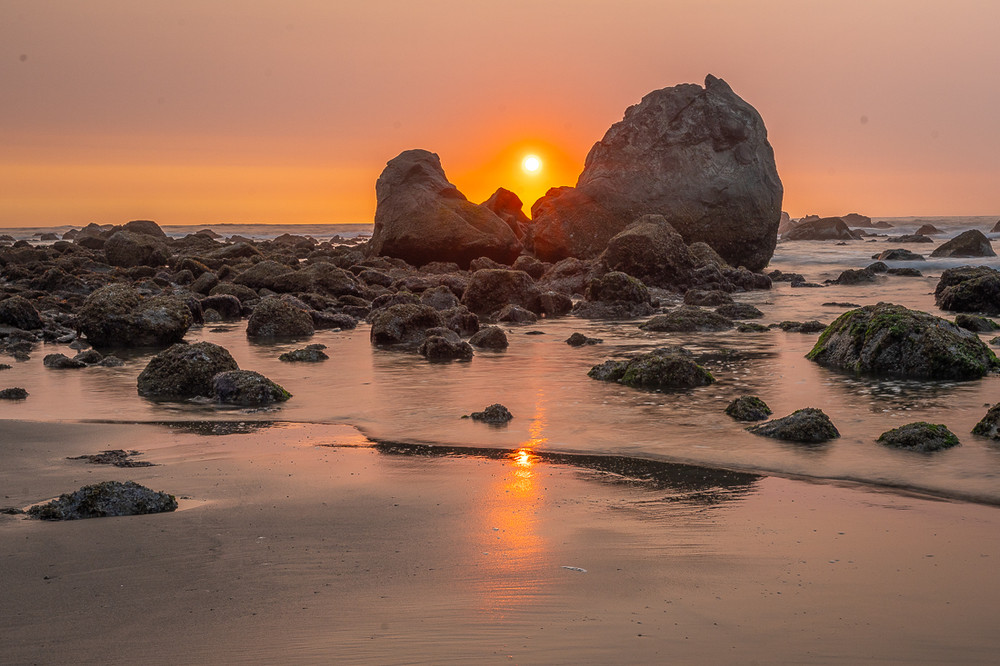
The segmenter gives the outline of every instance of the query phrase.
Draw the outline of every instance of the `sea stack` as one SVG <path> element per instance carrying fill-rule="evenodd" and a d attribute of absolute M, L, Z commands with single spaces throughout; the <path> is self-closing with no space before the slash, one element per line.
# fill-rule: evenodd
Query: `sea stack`
<path fill-rule="evenodd" d="M 651 92 L 625 112 L 624 119 L 613 125 L 591 150 L 575 188 L 554 188 L 532 206 L 531 244 L 537 257 L 553 262 L 568 257 L 592 258 L 604 251 L 610 239 L 644 214 L 662 215 L 687 243 L 706 242 L 730 264 L 758 271 L 765 267 L 774 251 L 781 210 L 783 190 L 761 115 L 724 81 L 709 74 L 704 85 L 684 84 Z"/>

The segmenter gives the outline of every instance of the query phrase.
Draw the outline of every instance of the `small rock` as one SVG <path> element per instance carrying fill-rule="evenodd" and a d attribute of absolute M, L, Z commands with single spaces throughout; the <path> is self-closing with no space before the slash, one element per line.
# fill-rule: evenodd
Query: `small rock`
<path fill-rule="evenodd" d="M 960 444 L 958 438 L 944 425 L 921 422 L 915 422 L 884 432 L 876 441 L 886 446 L 922 452 L 929 452 L 951 448 Z"/>
<path fill-rule="evenodd" d="M 603 342 L 603 339 L 593 338 L 588 337 L 583 334 L 575 331 L 565 342 L 569 345 L 575 347 L 586 345 L 595 345 Z"/>
<path fill-rule="evenodd" d="M 489 424 L 500 425 L 508 423 L 513 417 L 509 410 L 502 404 L 496 403 L 490 405 L 480 412 L 474 412 L 467 417 L 473 420 L 484 422 Z"/>
<path fill-rule="evenodd" d="M 747 427 L 748 431 L 758 435 L 778 439 L 806 443 L 819 443 L 840 437 L 839 433 L 828 417 L 822 410 L 815 408 L 805 408 L 796 411 L 785 417 L 773 420 L 763 424 Z"/>
<path fill-rule="evenodd" d="M 29 517 L 44 520 L 71 520 L 115 516 L 138 515 L 173 511 L 177 509 L 177 502 L 174 496 L 161 492 L 157 492 L 131 481 L 121 482 L 110 481 L 86 486 L 71 494 L 63 494 L 57 499 L 45 504 L 31 507 L 27 512 Z"/>
<path fill-rule="evenodd" d="M 691 359 L 689 354 L 680 349 L 659 349 L 625 361 L 616 361 L 610 360 L 594 367 L 588 372 L 588 376 L 598 380 L 615 382 L 635 388 L 660 389 L 683 389 L 706 385 L 716 382 L 711 373 Z"/>
<path fill-rule="evenodd" d="M 292 395 L 279 385 L 257 372 L 248 370 L 230 370 L 216 374 L 212 380 L 214 396 L 219 402 L 244 406 L 263 406 L 278 402 L 287 401 Z"/>
<path fill-rule="evenodd" d="M 506 349 L 509 343 L 505 333 L 500 327 L 494 326 L 488 326 L 481 329 L 470 338 L 469 343 L 475 347 L 491 349 Z"/>
<path fill-rule="evenodd" d="M 29 394 L 24 388 L 16 387 L 11 387 L 0 390 L 0 399 L 9 400 L 25 400 Z"/>
<path fill-rule="evenodd" d="M 470 360 L 474 354 L 472 346 L 467 342 L 459 340 L 451 340 L 444 336 L 438 335 L 431 335 L 425 339 L 418 349 L 418 353 L 431 361 Z"/>
<path fill-rule="evenodd" d="M 788 321 L 787 320 L 776 324 L 772 324 L 773 327 L 777 327 L 786 332 L 813 333 L 825 330 L 828 326 L 816 320 L 811 320 L 806 322 Z"/>
<path fill-rule="evenodd" d="M 763 312 L 751 304 L 743 303 L 732 303 L 716 307 L 716 313 L 726 318 L 735 320 L 742 319 L 751 319 L 763 317 Z"/>
<path fill-rule="evenodd" d="M 773 412 L 763 400 L 755 396 L 745 395 L 733 400 L 725 409 L 725 413 L 735 419 L 741 421 L 754 421 L 766 419 Z"/>
<path fill-rule="evenodd" d="M 683 305 L 675 308 L 665 314 L 656 316 L 639 325 L 640 329 L 648 331 L 667 332 L 720 331 L 734 328 L 734 324 L 731 320 L 717 313 L 694 306 Z"/>
<path fill-rule="evenodd" d="M 69 358 L 60 353 L 46 355 L 43 359 L 43 366 L 56 369 L 73 369 L 86 367 L 85 363 L 78 360 Z"/>
<path fill-rule="evenodd" d="M 972 433 L 981 436 L 996 440 L 1000 440 L 1000 402 L 989 408 L 986 414 L 973 428 Z"/>
<path fill-rule="evenodd" d="M 989 332 L 1000 329 L 1000 325 L 990 319 L 981 316 L 965 314 L 958 314 L 955 318 L 955 324 L 961 328 L 975 332 Z"/>
<path fill-rule="evenodd" d="M 312 344 L 303 348 L 281 354 L 278 361 L 291 362 L 319 362 L 330 358 L 323 350 L 326 345 L 318 344 Z"/>

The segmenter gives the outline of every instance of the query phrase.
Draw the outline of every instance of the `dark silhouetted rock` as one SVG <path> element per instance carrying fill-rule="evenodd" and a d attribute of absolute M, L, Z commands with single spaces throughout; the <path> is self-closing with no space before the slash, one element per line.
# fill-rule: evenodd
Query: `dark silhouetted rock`
<path fill-rule="evenodd" d="M 933 243 L 933 239 L 927 236 L 918 234 L 911 234 L 907 235 L 903 235 L 894 237 L 890 237 L 886 240 L 896 243 Z"/>
<path fill-rule="evenodd" d="M 60 353 L 47 354 L 43 359 L 43 366 L 55 369 L 74 369 L 86 367 L 87 364 L 77 359 L 68 357 Z"/>
<path fill-rule="evenodd" d="M 766 265 L 774 250 L 783 192 L 764 124 L 756 110 L 735 94 L 725 82 L 709 74 L 704 86 L 685 84 L 648 93 L 639 104 L 629 108 L 621 122 L 614 124 L 590 152 L 576 188 L 554 188 L 532 206 L 534 253 L 544 260 L 556 261 L 569 256 L 588 258 L 601 254 L 610 239 L 643 214 L 662 214 L 687 243 L 706 242 L 731 264 L 759 271 Z"/>
<path fill-rule="evenodd" d="M 812 320 L 804 322 L 786 320 L 775 324 L 770 325 L 786 332 L 805 333 L 813 333 L 822 331 L 826 329 L 827 325 L 816 320 Z"/>
<path fill-rule="evenodd" d="M 639 326 L 640 329 L 648 331 L 666 332 L 720 331 L 732 329 L 734 325 L 733 321 L 715 312 L 694 306 L 681 305 L 661 315 L 657 315 Z"/>
<path fill-rule="evenodd" d="M 733 298 L 726 292 L 719 290 L 705 290 L 693 289 L 686 292 L 684 296 L 684 304 L 688 305 L 705 306 L 719 306 L 729 304 L 733 304 Z"/>
<path fill-rule="evenodd" d="M 950 257 L 991 257 L 996 255 L 989 240 L 981 231 L 973 229 L 966 231 L 938 247 L 930 255 L 939 258 Z"/>
<path fill-rule="evenodd" d="M 902 267 L 898 268 L 889 268 L 886 272 L 891 275 L 906 277 L 922 277 L 923 275 L 921 271 L 917 269 L 909 267 Z"/>
<path fill-rule="evenodd" d="M 877 282 L 878 278 L 875 272 L 868 268 L 863 269 L 849 269 L 845 270 L 839 275 L 837 279 L 831 282 L 835 284 L 846 285 L 869 284 Z"/>
<path fill-rule="evenodd" d="M 619 271 L 637 278 L 645 284 L 669 289 L 682 290 L 692 283 L 695 260 L 683 239 L 662 215 L 644 215 L 609 240 L 606 248 L 599 258 L 610 271 Z"/>
<path fill-rule="evenodd" d="M 108 264 L 121 267 L 149 266 L 154 267 L 165 265 L 169 259 L 169 251 L 163 241 L 151 235 L 126 231 L 118 231 L 107 240 L 103 247 Z"/>
<path fill-rule="evenodd" d="M 242 285 L 254 290 L 265 288 L 275 291 L 275 281 L 286 274 L 294 272 L 292 268 L 285 264 L 271 260 L 264 260 L 253 265 L 237 274 L 231 281 L 235 284 Z"/>
<path fill-rule="evenodd" d="M 538 316 L 534 313 L 518 306 L 509 304 L 505 306 L 497 313 L 495 318 L 497 322 L 518 323 L 534 323 L 538 320 Z"/>
<path fill-rule="evenodd" d="M 178 506 L 175 496 L 162 492 L 158 492 L 131 481 L 122 482 L 114 481 L 107 481 L 101 483 L 85 486 L 71 494 L 63 494 L 59 498 L 48 503 L 31 507 L 27 511 L 28 517 L 44 520 L 71 520 L 107 517 L 151 514 L 176 510 Z"/>
<path fill-rule="evenodd" d="M 418 349 L 418 353 L 431 361 L 470 360 L 474 354 L 472 346 L 467 342 L 461 340 L 439 335 L 429 335 L 421 344 Z"/>
<path fill-rule="evenodd" d="M 743 395 L 729 403 L 725 410 L 726 414 L 735 419 L 741 421 L 756 421 L 765 419 L 772 414 L 772 411 L 764 401 L 757 396 Z"/>
<path fill-rule="evenodd" d="M 523 247 L 507 223 L 486 207 L 473 204 L 447 180 L 438 156 L 425 150 L 409 150 L 390 160 L 376 183 L 377 204 L 373 235 L 367 246 L 369 254 L 397 257 L 417 266 L 436 261 L 454 261 L 464 268 L 474 259 L 485 256 L 508 265 L 514 261 Z"/>
<path fill-rule="evenodd" d="M 844 313 L 825 330 L 806 357 L 824 366 L 857 372 L 916 379 L 946 379 L 965 380 L 983 377 L 999 365 L 995 355 L 975 334 L 961 329 L 952 323 L 930 314 L 887 303 L 880 303 Z"/>
<path fill-rule="evenodd" d="M 217 373 L 238 369 L 238 365 L 225 348 L 208 342 L 200 342 L 192 344 L 175 344 L 153 357 L 137 378 L 138 394 L 148 398 L 166 400 L 187 400 L 198 397 L 211 397 L 214 392 L 212 380 Z"/>
<path fill-rule="evenodd" d="M 515 261 L 511 268 L 515 270 L 521 270 L 529 274 L 533 279 L 538 280 L 543 276 L 549 265 L 529 255 L 521 255 Z"/>
<path fill-rule="evenodd" d="M 313 335 L 315 331 L 313 320 L 308 312 L 283 300 L 271 297 L 263 299 L 256 305 L 247 323 L 246 334 L 248 338 L 261 339 L 294 338 Z"/>
<path fill-rule="evenodd" d="M 166 239 L 166 235 L 156 222 L 148 220 L 134 220 L 123 225 L 123 230 L 127 232 L 146 235 L 157 238 Z"/>
<path fill-rule="evenodd" d="M 840 437 L 840 434 L 829 418 L 822 410 L 815 408 L 805 408 L 796 411 L 785 417 L 773 420 L 763 424 L 748 427 L 747 430 L 755 434 L 776 439 L 805 443 L 819 443 Z"/>
<path fill-rule="evenodd" d="M 446 326 L 441 313 L 430 306 L 411 304 L 399 304 L 380 309 L 372 313 L 370 337 L 371 343 L 377 346 L 386 346 L 407 344 L 416 345 L 424 340 L 428 329 Z"/>
<path fill-rule="evenodd" d="M 290 362 L 320 362 L 328 359 L 329 357 L 323 350 L 326 345 L 318 344 L 312 344 L 303 348 L 284 353 L 279 356 L 279 361 Z"/>
<path fill-rule="evenodd" d="M 902 248 L 897 248 L 884 251 L 873 256 L 872 258 L 882 261 L 925 261 L 925 257 L 921 255 Z"/>
<path fill-rule="evenodd" d="M 94 347 L 110 347 L 163 346 L 182 340 L 193 320 L 190 310 L 184 300 L 173 296 L 142 297 L 137 290 L 127 284 L 117 283 L 98 289 L 87 297 L 76 318 L 76 327 Z"/>
<path fill-rule="evenodd" d="M 931 224 L 923 224 L 916 230 L 915 234 L 922 235 L 929 235 L 938 234 L 943 232 Z"/>
<path fill-rule="evenodd" d="M 625 361 L 608 361 L 592 368 L 588 373 L 589 377 L 603 381 L 616 382 L 630 387 L 662 390 L 691 388 L 712 384 L 715 380 L 711 373 L 691 359 L 689 354 L 677 349 L 659 349 Z"/>
<path fill-rule="evenodd" d="M 481 315 L 490 314 L 499 310 L 509 304 L 517 305 L 534 312 L 538 312 L 540 291 L 528 274 L 522 271 L 498 269 L 482 269 L 472 274 L 461 301 L 471 312 Z"/>
<path fill-rule="evenodd" d="M 441 284 L 440 286 L 429 289 L 423 292 L 420 297 L 420 303 L 434 308 L 438 310 L 449 310 L 459 305 L 459 300 L 449 288 Z"/>
<path fill-rule="evenodd" d="M 872 218 L 856 213 L 849 213 L 839 217 L 850 227 L 872 227 Z"/>
<path fill-rule="evenodd" d="M 29 394 L 24 388 L 18 387 L 11 387 L 0 390 L 0 399 L 5 400 L 23 400 L 27 398 Z"/>
<path fill-rule="evenodd" d="M 548 291 L 540 294 L 539 299 L 539 311 L 547 316 L 560 316 L 569 313 L 573 307 L 573 300 L 568 296 L 558 292 Z"/>
<path fill-rule="evenodd" d="M 885 432 L 878 438 L 877 442 L 889 447 L 920 452 L 931 452 L 951 448 L 960 444 L 958 438 L 944 425 L 925 422 L 914 422 Z"/>
<path fill-rule="evenodd" d="M 648 315 L 653 311 L 649 291 L 641 281 L 622 272 L 615 271 L 591 280 L 586 290 L 585 301 L 577 304 L 573 311 L 577 316 L 585 318 L 610 318 L 625 319 Z"/>
<path fill-rule="evenodd" d="M 985 416 L 972 428 L 972 433 L 981 436 L 996 440 L 1000 440 L 1000 402 L 989 408 Z"/>
<path fill-rule="evenodd" d="M 979 312 L 990 315 L 1000 314 L 1000 272 L 986 266 L 965 266 L 943 270 L 935 291 L 935 302 L 941 309 L 956 312 Z"/>
<path fill-rule="evenodd" d="M 490 349 L 506 349 L 509 345 L 507 337 L 503 330 L 499 327 L 495 326 L 488 326 L 481 329 L 470 338 L 469 343 L 475 347 Z"/>
<path fill-rule="evenodd" d="M 961 328 L 975 332 L 989 332 L 1000 329 L 1000 325 L 990 319 L 980 316 L 965 314 L 960 314 L 955 317 L 955 324 Z"/>
<path fill-rule="evenodd" d="M 217 294 L 201 299 L 200 304 L 204 310 L 212 309 L 219 313 L 222 320 L 235 320 L 241 318 L 242 314 L 242 307 L 240 299 L 233 295 L 229 294 Z"/>
<path fill-rule="evenodd" d="M 716 313 L 728 319 L 736 320 L 745 319 L 753 319 L 763 317 L 763 312 L 751 304 L 741 303 L 732 303 L 720 306 L 716 309 Z"/>
<path fill-rule="evenodd" d="M 849 228 L 840 217 L 827 217 L 800 223 L 783 236 L 784 240 L 794 241 L 811 240 L 854 240 L 858 238 Z"/>
<path fill-rule="evenodd" d="M 484 422 L 489 424 L 498 425 L 506 424 L 514 418 L 509 410 L 502 404 L 496 403 L 490 405 L 480 412 L 475 412 L 469 415 L 472 420 Z"/>
<path fill-rule="evenodd" d="M 565 341 L 569 346 L 577 347 L 587 345 L 593 345 L 602 343 L 604 339 L 586 337 L 583 333 L 575 332 Z"/>
<path fill-rule="evenodd" d="M 254 371 L 236 369 L 218 373 L 212 378 L 213 394 L 214 398 L 222 403 L 244 406 L 265 406 L 273 403 L 287 401 L 292 395 L 282 387 L 259 373 Z"/>
<path fill-rule="evenodd" d="M 0 325 L 9 326 L 25 330 L 35 330 L 43 327 L 43 322 L 38 312 L 30 301 L 21 296 L 15 295 L 0 301 Z"/>

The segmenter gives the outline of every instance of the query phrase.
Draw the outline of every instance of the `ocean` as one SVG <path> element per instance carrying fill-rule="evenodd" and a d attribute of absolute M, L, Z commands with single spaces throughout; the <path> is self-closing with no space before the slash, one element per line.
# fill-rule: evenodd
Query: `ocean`
<path fill-rule="evenodd" d="M 320 331 L 307 342 L 325 344 L 330 360 L 317 364 L 279 363 L 278 355 L 307 343 L 253 344 L 245 337 L 245 322 L 192 328 L 186 340 L 208 340 L 228 348 L 242 368 L 256 370 L 283 385 L 294 398 L 270 410 L 244 410 L 202 405 L 151 402 L 136 395 L 136 377 L 156 350 L 129 351 L 125 367 L 56 371 L 41 367 L 41 356 L 52 352 L 75 353 L 69 348 L 51 343 L 0 376 L 2 386 L 22 386 L 32 395 L 26 402 L 0 404 L 0 418 L 57 421 L 277 420 L 295 423 L 347 423 L 374 438 L 445 445 L 615 455 L 684 462 L 798 478 L 842 481 L 877 488 L 904 489 L 987 503 L 1000 503 L 1000 444 L 969 433 L 990 405 L 1000 400 L 1000 375 L 973 381 L 908 381 L 856 375 L 822 368 L 804 358 L 819 336 L 773 330 L 762 333 L 650 333 L 637 328 L 641 320 L 613 321 L 586 320 L 568 316 L 526 325 L 504 325 L 511 346 L 504 352 L 478 351 L 472 361 L 434 364 L 415 354 L 372 348 L 366 323 L 351 331 Z M 950 259 L 886 263 L 919 268 L 924 277 L 884 276 L 877 284 L 793 288 L 785 281 L 768 290 L 735 295 L 764 311 L 763 325 L 786 320 L 831 322 L 849 307 L 830 303 L 871 304 L 885 300 L 953 319 L 934 305 L 933 292 L 942 269 L 971 263 L 1000 267 L 1000 258 Z M 880 237 L 844 243 L 815 241 L 780 242 L 768 270 L 801 273 L 813 284 L 836 278 L 843 269 L 867 266 L 884 249 L 901 246 L 926 256 L 941 242 L 973 227 L 987 232 L 997 220 L 991 217 L 885 218 L 894 228 L 868 232 L 902 234 L 929 222 L 944 231 L 933 243 L 899 245 Z M 707 387 L 672 393 L 649 392 L 589 379 L 586 371 L 605 360 L 668 344 L 681 344 L 697 354 L 719 381 Z M 803 407 L 822 407 L 842 434 L 840 438 L 821 445 L 802 445 L 754 436 L 722 412 L 729 401 L 742 394 L 757 394 L 781 417 Z M 882 432 L 917 420 L 945 424 L 960 438 L 961 446 L 931 455 L 888 449 L 875 441 Z M 324 238 L 371 233 L 366 225 L 293 226 L 219 225 L 216 232 L 267 238 L 289 232 Z M 496 402 L 506 405 L 515 417 L 507 427 L 495 428 L 460 417 Z M 604 343 L 574 349 L 563 342 L 576 330 Z M 182 235 L 198 229 L 166 227 L 167 234 Z M 7 229 L 11 235 L 36 231 Z"/>

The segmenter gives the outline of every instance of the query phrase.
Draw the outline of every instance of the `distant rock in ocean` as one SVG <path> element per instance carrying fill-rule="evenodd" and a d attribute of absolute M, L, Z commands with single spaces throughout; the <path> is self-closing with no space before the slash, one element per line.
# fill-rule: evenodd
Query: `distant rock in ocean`
<path fill-rule="evenodd" d="M 989 257 L 997 255 L 988 239 L 980 230 L 972 229 L 962 233 L 938 247 L 931 253 L 931 257 Z"/>
<path fill-rule="evenodd" d="M 552 262 L 568 257 L 592 258 L 602 253 L 610 239 L 643 214 L 661 214 L 687 243 L 706 242 L 730 264 L 761 271 L 774 252 L 783 191 L 760 113 L 733 92 L 726 82 L 709 74 L 703 87 L 686 83 L 648 93 L 640 103 L 628 109 L 623 120 L 613 125 L 591 150 L 576 187 L 554 188 L 532 206 L 531 245 L 537 257 Z"/>
<path fill-rule="evenodd" d="M 817 218 L 802 222 L 783 235 L 783 240 L 846 240 L 857 239 L 856 235 L 852 232 L 842 218 L 837 217 Z"/>
<path fill-rule="evenodd" d="M 377 204 L 373 234 L 368 246 L 368 254 L 396 257 L 418 267 L 436 261 L 456 263 L 467 269 L 471 261 L 482 256 L 509 265 L 520 255 L 522 247 L 508 223 L 487 206 L 472 203 L 447 179 L 438 155 L 424 150 L 407 150 L 388 162 L 376 184 Z M 510 201 L 498 198 L 492 203 L 505 212 L 510 212 Z"/>
<path fill-rule="evenodd" d="M 843 221 L 850 227 L 872 227 L 872 220 L 870 217 L 856 213 L 848 213 L 848 214 L 840 216 Z"/>

